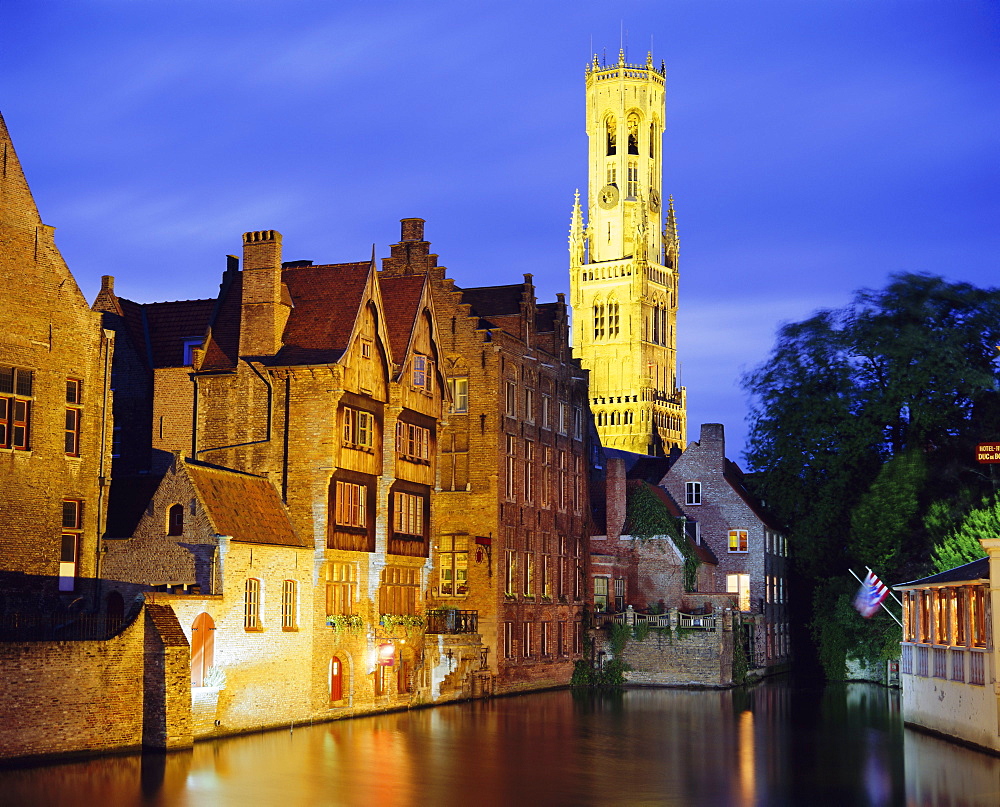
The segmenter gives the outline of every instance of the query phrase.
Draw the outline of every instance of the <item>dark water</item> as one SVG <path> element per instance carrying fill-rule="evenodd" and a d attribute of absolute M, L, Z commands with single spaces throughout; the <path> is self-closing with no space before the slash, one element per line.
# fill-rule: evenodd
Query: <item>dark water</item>
<path fill-rule="evenodd" d="M 365 718 L 197 744 L 193 751 L 162 755 L 115 757 L 30 769 L 0 771 L 0 804 L 6 805 L 277 805 L 442 806 L 543 805 L 845 805 L 1000 805 L 1000 759 L 903 729 L 896 692 L 864 684 L 809 689 L 771 680 L 747 692 L 632 690 L 615 697 L 576 697 L 567 690 Z"/>

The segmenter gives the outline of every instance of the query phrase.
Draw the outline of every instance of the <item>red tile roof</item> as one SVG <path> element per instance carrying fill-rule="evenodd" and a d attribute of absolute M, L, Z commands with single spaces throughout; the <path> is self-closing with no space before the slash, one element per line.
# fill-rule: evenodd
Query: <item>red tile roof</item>
<path fill-rule="evenodd" d="M 283 339 L 284 345 L 272 361 L 276 365 L 333 363 L 338 360 L 346 349 L 357 319 L 371 270 L 370 260 L 354 263 L 284 268 L 282 276 L 294 305 L 285 328 Z"/>
<path fill-rule="evenodd" d="M 291 525 L 284 505 L 273 484 L 265 478 L 186 459 L 184 464 L 216 532 L 241 542 L 301 547 L 306 547 L 307 543 L 298 537 Z"/>
<path fill-rule="evenodd" d="M 380 276 L 379 280 L 384 309 L 385 320 L 394 361 L 401 365 L 405 359 L 416 320 L 427 278 L 426 274 L 416 275 L 389 277 Z"/>

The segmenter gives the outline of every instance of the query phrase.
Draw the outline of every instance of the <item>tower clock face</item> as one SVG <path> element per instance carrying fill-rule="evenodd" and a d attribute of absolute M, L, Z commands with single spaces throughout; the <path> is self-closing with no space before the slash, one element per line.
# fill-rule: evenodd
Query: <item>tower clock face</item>
<path fill-rule="evenodd" d="M 650 189 L 649 196 L 649 204 L 651 211 L 656 212 L 660 209 L 660 197 L 658 191 L 655 189 Z"/>
<path fill-rule="evenodd" d="M 612 209 L 617 205 L 619 197 L 619 192 L 616 186 L 608 184 L 603 187 L 599 194 L 599 203 L 602 208 L 607 209 Z"/>

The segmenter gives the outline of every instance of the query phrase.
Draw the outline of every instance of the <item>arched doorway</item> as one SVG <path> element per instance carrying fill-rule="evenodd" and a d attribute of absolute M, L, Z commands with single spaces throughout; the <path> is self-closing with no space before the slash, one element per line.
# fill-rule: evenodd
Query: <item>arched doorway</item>
<path fill-rule="evenodd" d="M 205 685 L 204 681 L 209 668 L 214 665 L 214 635 L 215 629 L 214 620 L 206 613 L 202 612 L 195 619 L 192 626 L 191 657 L 192 669 L 192 686 L 200 687 Z"/>
<path fill-rule="evenodd" d="M 330 703 L 342 700 L 343 696 L 343 666 L 340 659 L 336 656 L 333 656 L 330 661 L 329 670 L 329 681 Z"/>

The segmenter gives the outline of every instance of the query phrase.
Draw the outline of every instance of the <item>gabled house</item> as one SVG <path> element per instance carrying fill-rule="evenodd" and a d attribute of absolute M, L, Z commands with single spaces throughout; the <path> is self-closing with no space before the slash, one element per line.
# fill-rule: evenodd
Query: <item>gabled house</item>
<path fill-rule="evenodd" d="M 272 483 L 264 478 L 182 458 L 177 452 L 130 538 L 105 541 L 105 584 L 110 596 L 130 602 L 143 591 L 147 601 L 172 607 L 190 646 L 192 723 L 194 737 L 294 722 L 312 715 L 310 692 L 313 621 L 312 548 L 293 530 L 285 507 Z"/>
<path fill-rule="evenodd" d="M 52 613 L 72 605 L 75 612 L 96 610 L 101 604 L 101 593 L 94 580 L 100 576 L 99 536 L 103 531 L 107 508 L 112 423 L 109 381 L 115 334 L 102 329 L 101 316 L 92 312 L 54 241 L 54 227 L 43 224 L 4 123 L 0 117 L 0 277 L 4 278 L 0 294 L 0 526 L 0 592 L 6 593 L 0 613 Z"/>
<path fill-rule="evenodd" d="M 787 542 L 781 528 L 747 489 L 740 468 L 725 456 L 725 438 L 723 424 L 702 424 L 699 441 L 691 443 L 673 462 L 659 483 L 682 509 L 688 520 L 697 522 L 699 541 L 707 546 L 718 560 L 714 580 L 707 583 L 714 591 L 732 594 L 737 609 L 747 615 L 758 615 L 760 624 L 755 634 L 755 660 L 758 666 L 768 667 L 788 661 L 789 651 L 787 588 Z"/>

